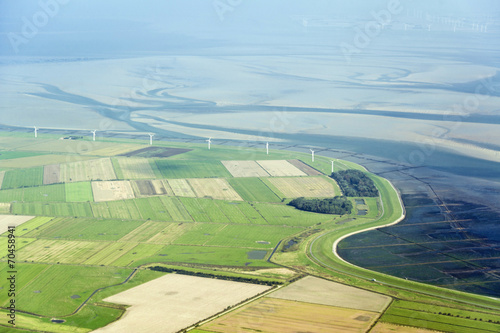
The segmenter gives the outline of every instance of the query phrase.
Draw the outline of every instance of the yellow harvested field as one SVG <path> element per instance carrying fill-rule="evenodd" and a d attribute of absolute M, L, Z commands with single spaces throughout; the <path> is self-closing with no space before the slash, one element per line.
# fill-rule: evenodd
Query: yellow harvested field
<path fill-rule="evenodd" d="M 92 150 L 85 153 L 83 154 L 85 155 L 108 156 L 113 156 L 120 155 L 143 148 L 144 146 L 140 145 L 128 144 L 112 144 L 110 147 L 109 143 L 106 143 L 106 147 L 101 147 L 103 148 L 96 147 L 97 149 Z"/>
<path fill-rule="evenodd" d="M 0 203 L 0 213 L 6 214 L 10 213 L 10 211 L 11 203 Z"/>
<path fill-rule="evenodd" d="M 8 230 L 8 226 L 16 226 L 16 227 L 34 218 L 34 216 L 30 216 L 10 215 L 0 215 L 0 234 L 2 234 Z M 10 203 L 5 204 L 3 205 L 8 205 L 10 209 Z"/>
<path fill-rule="evenodd" d="M 260 166 L 266 170 L 266 172 L 275 177 L 292 176 L 306 176 L 308 175 L 293 165 L 289 162 L 285 160 L 262 160 L 260 161 L 256 161 Z"/>
<path fill-rule="evenodd" d="M 289 198 L 302 197 L 332 197 L 336 195 L 334 184 L 330 181 L 323 177 L 315 177 L 309 176 L 311 177 L 283 178 L 269 178 L 268 181 L 274 185 L 284 196 Z"/>
<path fill-rule="evenodd" d="M 79 264 L 86 260 L 100 251 L 110 243 L 106 242 L 76 241 L 51 240 L 39 239 L 21 249 L 18 253 L 20 258 L 29 261 L 51 263 L 58 263 Z"/>
<path fill-rule="evenodd" d="M 231 186 L 226 179 L 220 178 L 200 178 L 198 179 L 188 179 L 189 183 L 193 189 L 197 197 L 201 198 L 208 197 L 215 199 L 224 200 L 242 201 L 243 200 L 235 190 Z"/>
<path fill-rule="evenodd" d="M 172 190 L 175 196 L 192 197 L 196 197 L 196 195 L 186 179 L 170 179 L 166 181 Z"/>
<path fill-rule="evenodd" d="M 223 333 L 243 332 L 282 333 L 315 332 L 315 333 L 348 332 L 359 333 L 368 331 L 380 314 L 373 312 L 308 303 L 264 297 L 241 308 L 231 312 L 200 327 L 201 330 Z"/>
<path fill-rule="evenodd" d="M 0 189 L 2 184 L 4 178 L 5 172 L 6 171 L 0 171 Z"/>
<path fill-rule="evenodd" d="M 151 179 L 156 177 L 152 169 L 148 159 L 140 158 L 119 158 L 118 161 L 124 177 L 126 179 Z"/>
<path fill-rule="evenodd" d="M 129 181 L 101 181 L 97 182 L 92 182 L 92 189 L 94 197 L 94 201 L 98 202 L 107 201 L 111 201 L 127 199 L 131 199 L 135 198 L 133 190 L 131 185 Z"/>
<path fill-rule="evenodd" d="M 378 322 L 370 331 L 370 333 L 425 333 L 433 333 L 440 332 L 442 331 L 429 330 L 422 328 L 403 326 L 387 323 Z"/>
<path fill-rule="evenodd" d="M 269 174 L 255 161 L 221 161 L 222 163 L 231 174 L 234 177 L 269 177 Z"/>
<path fill-rule="evenodd" d="M 63 182 L 76 182 L 94 180 L 112 180 L 117 178 L 112 165 L 110 158 L 103 158 L 99 159 L 96 159 L 85 161 L 60 164 L 60 180 Z"/>
<path fill-rule="evenodd" d="M 391 301 L 390 297 L 367 291 L 311 276 L 306 277 L 270 294 L 268 297 L 297 301 L 320 304 L 376 312 L 382 312 L 388 306 Z"/>
<path fill-rule="evenodd" d="M 57 163 L 65 163 L 93 159 L 89 156 L 67 155 L 41 155 L 39 156 L 35 156 L 4 160 L 0 161 L 0 167 L 11 168 L 25 168 L 39 166 L 47 165 Z"/>
<path fill-rule="evenodd" d="M 107 298 L 103 301 L 114 303 L 130 305 L 125 314 L 117 321 L 103 328 L 97 330 L 94 332 L 144 332 L 153 333 L 157 332 L 168 333 L 174 333 L 192 325 L 246 299 L 250 298 L 269 289 L 269 287 L 265 286 L 176 274 L 169 274 Z"/>

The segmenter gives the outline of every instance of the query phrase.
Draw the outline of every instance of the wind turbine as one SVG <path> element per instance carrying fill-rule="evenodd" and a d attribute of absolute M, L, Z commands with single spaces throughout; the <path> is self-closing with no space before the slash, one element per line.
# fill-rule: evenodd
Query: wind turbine
<path fill-rule="evenodd" d="M 210 150 L 211 141 L 211 137 L 207 140 L 206 140 L 208 143 L 208 149 Z"/>
<path fill-rule="evenodd" d="M 93 135 L 93 141 L 95 141 L 96 135 L 96 131 L 98 130 L 93 130 L 91 131 Z"/>
<path fill-rule="evenodd" d="M 270 143 L 266 142 L 266 153 L 268 156 L 269 152 L 269 144 Z"/>
<path fill-rule="evenodd" d="M 332 160 L 331 163 L 331 171 L 333 174 L 334 170 L 334 160 Z"/>
<path fill-rule="evenodd" d="M 34 133 L 36 139 L 37 137 L 37 131 L 38 129 L 35 125 L 34 128 Z"/>
<path fill-rule="evenodd" d="M 314 162 L 314 150 L 310 149 L 310 150 L 312 154 L 312 162 Z"/>
<path fill-rule="evenodd" d="M 150 139 L 150 145 L 152 145 L 152 141 L 153 137 L 155 134 L 153 133 L 149 133 Z"/>

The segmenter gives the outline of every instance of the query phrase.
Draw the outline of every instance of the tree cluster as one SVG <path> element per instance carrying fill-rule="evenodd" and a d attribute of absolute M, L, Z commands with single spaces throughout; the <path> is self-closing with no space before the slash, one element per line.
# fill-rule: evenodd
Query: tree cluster
<path fill-rule="evenodd" d="M 369 178 L 366 174 L 361 171 L 353 169 L 344 170 L 337 172 L 332 173 L 331 177 L 336 180 L 344 194 L 349 197 L 375 197 L 379 195 L 379 193 L 372 179 Z"/>
<path fill-rule="evenodd" d="M 294 207 L 301 210 L 319 213 L 332 214 L 342 215 L 346 214 L 350 214 L 352 209 L 352 204 L 346 197 L 340 196 L 335 196 L 337 197 L 322 199 L 308 199 L 301 197 L 293 200 L 288 204 Z"/>

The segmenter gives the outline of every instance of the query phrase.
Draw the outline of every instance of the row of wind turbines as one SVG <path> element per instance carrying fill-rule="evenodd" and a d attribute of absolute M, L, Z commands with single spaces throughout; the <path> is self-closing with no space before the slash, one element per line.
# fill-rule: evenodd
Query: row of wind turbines
<path fill-rule="evenodd" d="M 38 137 L 38 133 L 39 127 L 33 125 L 34 129 L 34 137 L 36 138 Z M 206 141 L 208 144 L 208 150 L 210 150 L 211 149 L 212 137 L 209 137 Z M 153 133 L 149 133 L 150 141 L 150 145 L 154 144 L 153 143 L 153 137 L 156 135 Z M 97 130 L 91 130 L 91 132 L 93 136 L 93 141 L 96 141 L 96 134 Z M 312 162 L 314 162 L 314 155 L 315 151 L 312 149 L 310 149 L 311 154 Z M 269 142 L 266 142 L 266 154 L 269 155 Z M 334 172 L 334 162 L 333 160 L 331 161 L 332 165 L 331 166 L 332 172 Z"/>

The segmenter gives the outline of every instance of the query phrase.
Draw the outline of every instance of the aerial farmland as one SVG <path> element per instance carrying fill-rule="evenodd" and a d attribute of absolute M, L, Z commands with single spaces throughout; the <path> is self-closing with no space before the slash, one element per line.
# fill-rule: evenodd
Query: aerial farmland
<path fill-rule="evenodd" d="M 308 212 L 288 205 L 291 199 L 319 200 L 343 195 L 340 187 L 329 175 L 329 161 L 318 156 L 316 165 L 299 153 L 278 151 L 267 154 L 257 150 L 248 155 L 230 147 L 216 147 L 205 160 L 198 157 L 207 153 L 202 145 L 160 142 L 155 149 L 148 149 L 133 140 L 107 140 L 100 146 L 94 143 L 80 155 L 64 155 L 64 144 L 73 142 L 49 138 L 25 139 L 21 155 L 11 148 L 8 167 L 0 172 L 0 224 L 2 228 L 1 245 L 16 237 L 15 268 L 20 272 L 17 284 L 17 326 L 9 331 L 41 329 L 48 332 L 122 332 L 124 328 L 142 324 L 136 319 L 148 316 L 161 319 L 147 321 L 147 332 L 232 332 L 237 331 L 290 332 L 284 324 L 292 313 L 302 313 L 293 319 L 293 327 L 308 331 L 329 331 L 342 328 L 347 332 L 364 332 L 375 326 L 382 331 L 401 324 L 402 304 L 407 308 L 418 307 L 425 301 L 440 309 L 453 308 L 437 296 L 430 296 L 415 303 L 413 289 L 432 290 L 399 280 L 390 286 L 373 282 L 384 278 L 383 274 L 362 270 L 343 261 L 330 250 L 335 241 L 350 233 L 399 221 L 403 213 L 397 192 L 383 179 L 370 175 L 381 192 L 380 198 L 347 198 L 355 209 L 343 215 Z M 24 167 L 17 160 L 42 151 L 27 149 L 54 149 L 49 152 L 58 155 L 60 163 L 41 160 L 39 165 Z M 1 257 L 0 272 L 5 275 L 10 269 L 9 255 Z M 5 292 L 0 297 L 1 312 L 6 312 L 10 299 Z M 421 321 L 432 319 L 438 329 L 450 323 L 441 322 L 428 313 Z M 339 162 L 340 169 L 362 168 L 348 162 Z M 251 156 L 252 159 L 224 159 L 232 153 L 236 157 Z M 498 318 L 487 310 L 482 317 L 492 320 Z M 406 303 L 393 303 L 394 292 Z M 243 325 L 256 315 L 262 316 L 259 321 Z M 271 307 L 273 314 L 263 314 Z"/>

